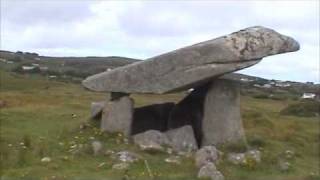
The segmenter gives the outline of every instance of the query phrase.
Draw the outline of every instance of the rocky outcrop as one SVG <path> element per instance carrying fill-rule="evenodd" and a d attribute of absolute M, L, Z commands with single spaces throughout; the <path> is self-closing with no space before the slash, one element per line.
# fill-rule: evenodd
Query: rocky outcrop
<path fill-rule="evenodd" d="M 251 66 L 259 62 L 264 57 L 277 54 L 295 51 L 299 50 L 299 45 L 294 39 L 280 34 L 273 30 L 263 27 L 257 26 L 241 30 L 232 34 L 196 44 L 191 46 L 186 47 L 135 63 L 106 72 L 91 76 L 83 81 L 83 85 L 87 88 L 94 91 L 118 92 L 133 93 L 155 93 L 159 94 L 186 89 L 192 88 L 209 81 L 215 77 Z"/>

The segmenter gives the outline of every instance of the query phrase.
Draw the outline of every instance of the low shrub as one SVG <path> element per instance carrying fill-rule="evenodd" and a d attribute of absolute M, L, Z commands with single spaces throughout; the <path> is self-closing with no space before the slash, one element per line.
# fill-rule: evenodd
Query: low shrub
<path fill-rule="evenodd" d="M 320 110 L 320 102 L 311 100 L 304 100 L 297 103 L 288 105 L 287 107 L 280 111 L 280 114 L 283 115 L 287 115 L 303 117 L 314 117 L 319 116 Z"/>
<path fill-rule="evenodd" d="M 269 95 L 267 94 L 257 94 L 252 96 L 255 98 L 260 99 L 268 99 L 269 97 Z"/>
<path fill-rule="evenodd" d="M 257 111 L 251 110 L 250 111 L 246 111 L 243 113 L 244 125 L 246 127 L 254 127 L 259 126 L 269 128 L 273 128 L 274 126 L 273 122 L 270 120 L 268 116 L 263 113 Z"/>
<path fill-rule="evenodd" d="M 249 136 L 248 135 L 247 140 L 250 146 L 258 148 L 260 147 L 264 147 L 266 144 L 266 140 L 262 137 L 258 135 L 253 135 L 255 136 Z"/>

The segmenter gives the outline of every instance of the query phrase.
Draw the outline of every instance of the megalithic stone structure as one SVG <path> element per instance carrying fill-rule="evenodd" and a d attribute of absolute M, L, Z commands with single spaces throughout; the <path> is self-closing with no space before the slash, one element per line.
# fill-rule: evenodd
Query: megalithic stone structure
<path fill-rule="evenodd" d="M 151 58 L 144 61 L 138 62 L 106 72 L 91 76 L 83 81 L 83 84 L 86 88 L 95 91 L 134 93 L 154 93 L 161 94 L 191 88 L 208 81 L 215 77 L 238 70 L 251 66 L 257 63 L 264 57 L 277 54 L 295 51 L 299 50 L 299 45 L 294 39 L 280 34 L 273 30 L 263 27 L 258 26 L 245 29 L 231 34 L 183 48 Z"/>
<path fill-rule="evenodd" d="M 205 97 L 204 104 L 202 126 L 202 146 L 211 145 L 219 145 L 227 142 L 231 144 L 246 144 L 246 141 L 243 127 L 242 122 L 240 110 L 240 92 L 239 87 L 237 83 L 230 80 L 222 79 L 217 79 L 211 83 Z"/>
<path fill-rule="evenodd" d="M 140 127 L 141 124 L 136 124 L 138 121 L 134 119 L 133 101 L 128 97 L 130 93 L 146 93 L 163 94 L 192 88 L 196 89 L 183 100 L 172 108 L 167 108 L 169 112 L 164 112 L 156 117 L 167 117 L 167 119 L 161 119 L 161 131 L 165 131 L 169 129 L 176 129 L 185 125 L 191 125 L 194 131 L 197 143 L 202 146 L 212 144 L 216 145 L 228 142 L 245 142 L 244 133 L 240 113 L 240 102 L 239 91 L 234 84 L 225 79 L 223 80 L 217 79 L 225 74 L 249 67 L 258 63 L 263 58 L 272 55 L 296 51 L 300 48 L 298 43 L 292 38 L 281 34 L 271 29 L 259 26 L 255 26 L 241 30 L 231 34 L 183 48 L 157 56 L 135 63 L 106 72 L 100 73 L 89 77 L 82 82 L 83 86 L 93 91 L 108 92 L 112 93 L 111 103 L 106 103 L 107 107 L 103 108 L 101 129 L 111 132 L 120 131 L 126 135 L 133 134 L 132 127 Z M 124 103 L 120 103 L 122 99 L 129 100 Z M 155 109 L 150 107 L 145 107 L 144 110 L 151 109 Z M 142 115 L 151 113 L 136 113 Z M 139 117 L 143 120 L 148 118 L 144 117 Z M 167 129 L 162 128 L 167 124 Z M 95 112 L 96 115 L 101 112 Z M 143 125 L 143 128 L 148 127 Z"/>

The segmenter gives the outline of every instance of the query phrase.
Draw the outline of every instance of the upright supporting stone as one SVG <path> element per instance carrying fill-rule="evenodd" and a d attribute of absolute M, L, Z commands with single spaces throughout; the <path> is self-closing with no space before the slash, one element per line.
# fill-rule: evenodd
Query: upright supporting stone
<path fill-rule="evenodd" d="M 131 126 L 133 118 L 133 100 L 128 96 L 123 96 L 116 99 L 113 101 L 108 102 L 104 108 L 102 113 L 101 128 L 102 131 L 113 132 L 122 132 L 125 136 L 129 136 L 131 132 Z"/>
<path fill-rule="evenodd" d="M 233 81 L 220 79 L 215 79 L 212 83 L 209 88 L 205 98 L 204 105 L 204 110 L 202 126 L 203 133 L 202 146 L 209 145 L 217 145 L 225 143 L 241 143 L 245 144 L 246 142 L 242 123 L 240 111 L 240 95 L 238 86 Z"/>

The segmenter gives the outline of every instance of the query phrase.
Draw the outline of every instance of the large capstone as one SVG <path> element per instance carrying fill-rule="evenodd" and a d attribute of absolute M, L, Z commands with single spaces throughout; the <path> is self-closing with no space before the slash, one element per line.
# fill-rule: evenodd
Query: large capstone
<path fill-rule="evenodd" d="M 129 96 L 125 96 L 113 101 L 109 101 L 105 106 L 102 113 L 101 126 L 101 130 L 113 133 L 116 132 L 120 132 L 124 134 L 125 136 L 129 136 L 131 133 L 131 128 L 133 117 L 133 101 Z"/>
<path fill-rule="evenodd" d="M 83 81 L 83 85 L 87 88 L 94 91 L 118 92 L 129 93 L 157 93 L 161 94 L 195 87 L 209 81 L 215 77 L 251 66 L 257 63 L 264 57 L 277 54 L 295 51 L 299 50 L 299 44 L 293 39 L 278 33 L 274 30 L 258 26 L 241 30 L 231 34 L 183 48 L 157 56 L 149 59 L 95 75 L 89 77 Z"/>
<path fill-rule="evenodd" d="M 213 81 L 209 88 L 204 101 L 204 108 L 202 126 L 202 146 L 209 145 L 219 145 L 225 143 L 233 143 L 246 144 L 245 137 L 240 111 L 240 96 L 238 84 L 233 81 L 222 79 L 218 79 Z"/>

